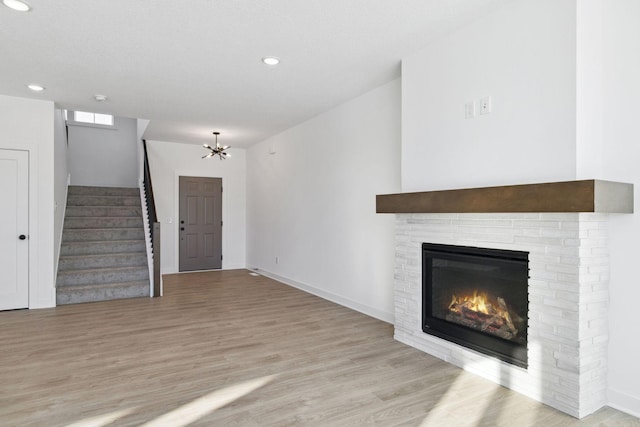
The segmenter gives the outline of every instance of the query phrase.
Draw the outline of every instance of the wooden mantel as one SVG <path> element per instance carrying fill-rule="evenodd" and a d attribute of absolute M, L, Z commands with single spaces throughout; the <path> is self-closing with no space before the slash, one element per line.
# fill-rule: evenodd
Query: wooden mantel
<path fill-rule="evenodd" d="M 376 195 L 376 213 L 511 213 L 574 212 L 633 213 L 633 184 L 596 180 L 574 181 L 463 189 Z"/>

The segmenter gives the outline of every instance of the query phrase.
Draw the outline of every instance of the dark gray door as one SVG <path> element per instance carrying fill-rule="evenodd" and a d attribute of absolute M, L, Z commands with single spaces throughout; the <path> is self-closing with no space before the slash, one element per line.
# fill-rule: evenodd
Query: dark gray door
<path fill-rule="evenodd" d="M 187 177 L 179 176 L 179 223 L 180 229 L 179 234 L 180 238 L 179 247 L 179 271 L 186 271 L 216 269 L 220 269 L 222 265 L 222 178 Z"/>

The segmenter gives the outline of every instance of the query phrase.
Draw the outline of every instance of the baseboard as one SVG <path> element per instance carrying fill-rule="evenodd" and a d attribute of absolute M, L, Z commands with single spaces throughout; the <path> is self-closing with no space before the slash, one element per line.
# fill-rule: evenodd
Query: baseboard
<path fill-rule="evenodd" d="M 314 295 L 338 304 L 391 324 L 394 324 L 394 313 L 383 311 L 357 302 L 339 295 L 334 294 L 307 284 L 302 283 L 255 267 L 247 267 L 248 269 L 256 272 L 264 276 L 293 287 Z"/>
<path fill-rule="evenodd" d="M 246 267 L 244 263 L 240 264 L 241 263 L 225 263 L 223 259 L 223 265 L 221 269 L 224 270 L 233 270 L 246 269 Z"/>
<path fill-rule="evenodd" d="M 232 265 L 224 266 L 219 269 L 196 270 L 190 271 L 184 271 L 182 272 L 173 267 L 164 269 L 161 268 L 161 275 L 170 274 L 184 274 L 200 272 L 213 272 L 217 271 L 238 270 L 244 270 L 248 269 L 243 265 L 237 264 L 230 264 Z"/>
<path fill-rule="evenodd" d="M 640 398 L 636 396 L 633 396 L 623 392 L 609 388 L 608 391 L 608 406 L 636 417 L 640 418 Z"/>

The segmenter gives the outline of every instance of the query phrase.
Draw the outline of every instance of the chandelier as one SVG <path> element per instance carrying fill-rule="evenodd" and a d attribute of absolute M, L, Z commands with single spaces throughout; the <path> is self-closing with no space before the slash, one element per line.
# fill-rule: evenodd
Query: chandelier
<path fill-rule="evenodd" d="M 215 147 L 211 147 L 211 146 L 207 144 L 203 144 L 204 148 L 211 150 L 211 152 L 201 158 L 208 158 L 217 155 L 219 156 L 221 160 L 232 156 L 224 151 L 230 148 L 230 146 L 221 146 L 218 142 L 218 136 L 221 132 L 212 132 L 215 136 Z"/>

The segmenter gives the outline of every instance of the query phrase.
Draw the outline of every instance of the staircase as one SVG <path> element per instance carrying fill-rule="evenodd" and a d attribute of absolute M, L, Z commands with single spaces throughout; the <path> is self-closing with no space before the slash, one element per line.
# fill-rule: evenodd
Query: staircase
<path fill-rule="evenodd" d="M 126 188 L 69 186 L 67 204 L 56 285 L 57 305 L 150 296 L 148 267 L 139 188 Z"/>

